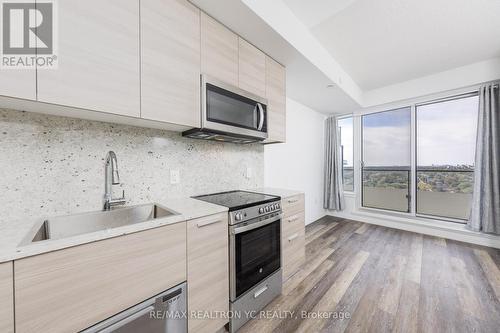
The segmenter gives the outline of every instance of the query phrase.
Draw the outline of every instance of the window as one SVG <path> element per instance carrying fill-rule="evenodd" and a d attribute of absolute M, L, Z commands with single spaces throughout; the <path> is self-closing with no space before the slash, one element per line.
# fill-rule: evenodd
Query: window
<path fill-rule="evenodd" d="M 416 119 L 417 167 L 416 172 L 417 182 L 416 213 L 421 214 L 466 220 L 469 214 L 472 197 L 474 161 L 478 107 L 478 95 L 469 96 L 416 106 Z"/>
<path fill-rule="evenodd" d="M 411 155 L 411 107 L 366 115 L 362 117 L 362 159 L 363 163 L 362 170 L 362 206 L 367 207 L 384 209 L 405 212 L 409 212 L 410 203 Z"/>
<path fill-rule="evenodd" d="M 353 159 L 353 120 L 352 116 L 347 118 L 343 118 L 338 120 L 338 126 L 340 133 L 341 154 L 342 164 L 343 165 L 342 170 L 343 185 L 344 191 L 354 191 L 354 182 Z"/>

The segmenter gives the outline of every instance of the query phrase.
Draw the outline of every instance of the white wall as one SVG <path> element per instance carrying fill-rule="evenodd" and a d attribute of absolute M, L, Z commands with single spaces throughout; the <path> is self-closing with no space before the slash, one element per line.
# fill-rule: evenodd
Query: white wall
<path fill-rule="evenodd" d="M 266 187 L 272 187 L 299 190 L 305 192 L 306 225 L 324 216 L 323 201 L 324 134 L 324 121 L 326 116 L 287 97 L 286 143 L 266 145 L 264 151 L 264 182 Z"/>

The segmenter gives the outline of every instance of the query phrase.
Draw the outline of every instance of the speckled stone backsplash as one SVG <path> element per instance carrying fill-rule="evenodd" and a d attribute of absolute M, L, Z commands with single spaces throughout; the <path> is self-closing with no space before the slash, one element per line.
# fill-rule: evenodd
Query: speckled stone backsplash
<path fill-rule="evenodd" d="M 117 155 L 121 181 L 129 204 L 152 202 L 171 197 L 181 197 L 242 188 L 263 187 L 264 169 L 263 146 L 259 144 L 239 145 L 182 138 L 180 133 L 113 124 L 0 109 L 0 222 L 9 219 L 35 218 L 101 209 L 104 190 L 104 160 L 107 152 L 112 149 Z M 170 169 L 180 170 L 180 184 L 170 185 Z M 252 169 L 251 179 L 246 178 L 247 167 Z M 114 185 L 116 197 L 121 194 L 121 189 Z"/>

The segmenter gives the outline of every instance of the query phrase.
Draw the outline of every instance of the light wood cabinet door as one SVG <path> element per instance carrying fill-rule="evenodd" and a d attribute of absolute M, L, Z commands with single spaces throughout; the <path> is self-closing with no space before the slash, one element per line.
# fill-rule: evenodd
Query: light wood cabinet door
<path fill-rule="evenodd" d="M 175 224 L 61 250 L 14 261 L 15 283 L 15 310 L 16 332 L 76 332 L 91 326 L 186 280 L 186 222 Z"/>
<path fill-rule="evenodd" d="M 239 37 L 239 87 L 256 95 L 262 97 L 266 97 L 266 55 L 261 51 L 243 39 Z"/>
<path fill-rule="evenodd" d="M 298 271 L 305 262 L 305 198 L 304 194 L 298 194 L 298 195 L 282 198 L 282 209 L 283 213 L 282 226 L 282 239 L 283 261 L 283 279 L 284 281 L 288 279 Z"/>
<path fill-rule="evenodd" d="M 141 67 L 141 117 L 147 119 L 167 122 L 192 127 L 200 127 L 200 10 L 187 1 L 183 0 L 141 0 Z"/>
<path fill-rule="evenodd" d="M 214 77 L 231 85 L 238 86 L 238 36 L 213 18 L 201 12 L 201 69 L 202 73 Z"/>
<path fill-rule="evenodd" d="M 286 68 L 268 56 L 266 58 L 266 97 L 268 101 L 268 137 L 267 142 L 286 142 Z"/>
<path fill-rule="evenodd" d="M 305 228 L 297 231 L 292 234 L 285 237 L 283 241 L 283 281 L 287 280 L 297 272 L 305 262 Z"/>
<path fill-rule="evenodd" d="M 203 311 L 203 313 L 215 313 L 215 311 L 229 311 L 229 269 L 228 226 L 227 213 L 223 213 L 193 220 L 187 221 L 188 300 L 188 311 Z M 201 319 L 189 318 L 188 324 L 189 332 L 201 332 L 214 333 L 229 321 L 223 318 Z"/>
<path fill-rule="evenodd" d="M 14 333 L 14 309 L 13 290 L 14 286 L 13 275 L 13 266 L 12 262 L 8 262 L 0 264 L 0 332 L 9 333 Z"/>
<path fill-rule="evenodd" d="M 58 19 L 58 68 L 54 70 L 39 70 L 37 74 L 38 96 L 39 101 L 127 116 L 140 117 L 139 32 L 139 0 L 88 0 L 86 1 L 57 1 Z"/>
<path fill-rule="evenodd" d="M 305 209 L 305 195 L 303 194 L 299 194 L 297 195 L 285 198 L 282 199 L 282 208 L 284 216 L 287 217 L 304 211 Z"/>
<path fill-rule="evenodd" d="M 24 70 L 18 69 L 0 69 L 0 95 L 3 96 L 19 98 L 31 100 L 36 100 L 36 73 L 35 69 Z"/>

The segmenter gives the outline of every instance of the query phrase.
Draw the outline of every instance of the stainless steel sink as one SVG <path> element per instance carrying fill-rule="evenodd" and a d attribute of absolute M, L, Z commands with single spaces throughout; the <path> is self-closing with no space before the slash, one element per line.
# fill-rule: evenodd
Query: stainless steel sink
<path fill-rule="evenodd" d="M 34 230 L 28 235 L 22 245 L 27 245 L 31 243 L 46 240 L 52 240 L 65 238 L 78 235 L 140 223 L 171 216 L 178 215 L 178 213 L 169 210 L 155 204 L 146 204 L 142 205 L 114 208 L 108 211 L 100 211 L 71 215 L 55 217 L 44 220 L 40 226 L 36 226 Z"/>

